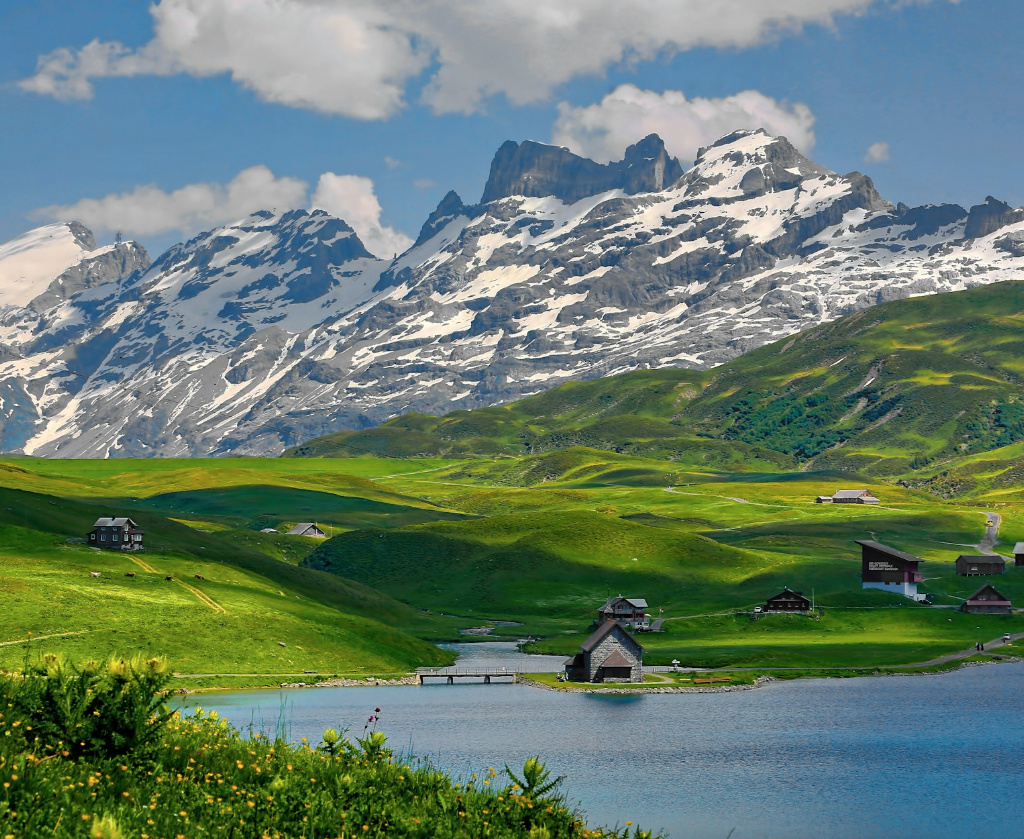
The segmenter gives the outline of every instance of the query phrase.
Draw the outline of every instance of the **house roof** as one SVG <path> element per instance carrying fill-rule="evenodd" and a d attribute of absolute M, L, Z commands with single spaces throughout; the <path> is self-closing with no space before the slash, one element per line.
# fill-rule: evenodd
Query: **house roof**
<path fill-rule="evenodd" d="M 839 490 L 834 493 L 833 498 L 855 498 L 863 496 L 869 496 L 874 497 L 872 491 L 865 489 L 854 489 L 850 490 Z"/>
<path fill-rule="evenodd" d="M 1010 601 L 993 587 L 990 583 L 986 583 L 966 599 L 967 604 L 975 603 L 989 605 L 1011 605 Z M 996 599 L 979 600 L 978 597 L 987 592 L 991 593 Z"/>
<path fill-rule="evenodd" d="M 635 662 L 631 661 L 624 656 L 620 651 L 616 650 L 599 666 L 604 667 L 632 667 Z"/>
<path fill-rule="evenodd" d="M 809 602 L 809 598 L 807 598 L 800 592 L 794 591 L 785 586 L 783 591 L 776 595 L 767 599 L 770 601 L 784 598 L 787 599 L 801 599 Z"/>
<path fill-rule="evenodd" d="M 298 524 L 290 530 L 288 531 L 288 535 L 299 535 L 311 529 L 314 529 L 320 532 L 324 532 L 314 523 L 308 522 Z"/>
<path fill-rule="evenodd" d="M 127 524 L 134 528 L 137 526 L 134 521 L 127 517 L 101 517 L 96 520 L 93 527 L 108 527 L 112 526 L 117 527 L 123 527 Z"/>
<path fill-rule="evenodd" d="M 573 656 L 569 658 L 565 661 L 563 666 L 582 666 L 583 662 L 583 653 L 578 653 Z"/>
<path fill-rule="evenodd" d="M 885 545 L 873 540 L 855 540 L 855 543 L 865 547 L 871 548 L 903 561 L 913 563 L 919 563 L 925 561 L 920 558 L 913 555 Z"/>
<path fill-rule="evenodd" d="M 648 608 L 648 604 L 646 600 L 641 598 L 626 598 L 621 595 L 610 599 L 598 610 L 602 612 L 612 611 L 615 605 L 623 602 L 627 603 L 636 608 Z"/>
<path fill-rule="evenodd" d="M 1024 542 L 1019 542 L 1015 544 L 1013 551 L 1014 554 L 1024 554 Z"/>
<path fill-rule="evenodd" d="M 609 634 L 616 631 L 626 640 L 640 650 L 644 648 L 615 621 L 606 621 L 590 636 L 585 640 L 581 646 L 581 650 L 585 653 L 589 653 Z"/>

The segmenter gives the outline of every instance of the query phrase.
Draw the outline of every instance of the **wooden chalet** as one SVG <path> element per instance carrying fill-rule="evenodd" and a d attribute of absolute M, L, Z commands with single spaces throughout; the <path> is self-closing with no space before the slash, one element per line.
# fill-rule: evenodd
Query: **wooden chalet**
<path fill-rule="evenodd" d="M 568 680 L 587 682 L 643 682 L 642 663 L 643 647 L 615 620 L 606 620 L 581 646 L 581 652 L 565 661 L 565 674 Z"/>
<path fill-rule="evenodd" d="M 1005 572 L 1005 561 L 1002 556 L 992 555 L 960 555 L 955 562 L 956 575 L 965 576 L 1000 575 Z"/>
<path fill-rule="evenodd" d="M 626 598 L 621 596 L 610 598 L 602 607 L 598 609 L 596 623 L 598 627 L 608 621 L 615 621 L 624 627 L 637 628 L 648 628 L 650 616 L 646 612 L 648 605 L 647 600 L 640 598 Z"/>
<path fill-rule="evenodd" d="M 880 504 L 879 500 L 869 489 L 852 489 L 850 490 L 837 490 L 832 497 L 832 503 Z"/>
<path fill-rule="evenodd" d="M 800 592 L 794 591 L 786 587 L 781 593 L 769 598 L 763 608 L 763 612 L 808 612 L 811 608 L 811 601 Z"/>
<path fill-rule="evenodd" d="M 915 556 L 872 540 L 855 540 L 862 549 L 862 589 L 877 589 L 893 592 L 918 601 L 924 600 L 925 596 L 918 593 L 917 584 L 924 579 L 918 570 L 918 566 L 923 560 Z"/>
<path fill-rule="evenodd" d="M 976 614 L 1010 614 L 1012 610 L 1012 605 L 1010 601 L 990 584 L 986 583 L 967 599 L 961 606 L 961 611 Z"/>
<path fill-rule="evenodd" d="M 820 495 L 815 498 L 815 503 L 821 504 L 826 503 L 833 503 L 833 496 L 826 496 Z"/>
<path fill-rule="evenodd" d="M 88 546 L 125 551 L 132 551 L 143 550 L 143 543 L 144 531 L 131 519 L 127 517 L 102 517 L 97 519 L 87 537 Z"/>
<path fill-rule="evenodd" d="M 295 535 L 313 538 L 327 538 L 327 534 L 314 523 L 307 522 L 298 524 L 287 532 L 287 535 Z"/>
<path fill-rule="evenodd" d="M 1024 566 L 1024 542 L 1017 542 L 1013 550 L 1015 562 L 1015 567 L 1020 567 Z"/>

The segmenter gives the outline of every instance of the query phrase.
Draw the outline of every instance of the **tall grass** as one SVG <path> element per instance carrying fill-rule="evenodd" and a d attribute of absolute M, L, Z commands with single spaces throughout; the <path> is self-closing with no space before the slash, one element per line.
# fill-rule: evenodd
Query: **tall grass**
<path fill-rule="evenodd" d="M 377 708 L 359 737 L 329 728 L 319 746 L 254 735 L 248 740 L 215 713 L 198 710 L 185 718 L 165 708 L 167 673 L 162 661 L 113 659 L 74 667 L 49 656 L 38 666 L 0 678 L 0 837 L 95 837 L 99 839 L 181 839 L 193 836 L 242 837 L 532 837 L 538 839 L 609 837 L 640 839 L 651 835 L 627 824 L 623 829 L 588 829 L 580 813 L 568 807 L 538 758 L 528 760 L 518 780 L 512 772 L 491 771 L 461 784 L 424 763 L 405 758 L 388 748 L 385 733 L 376 729 Z"/>

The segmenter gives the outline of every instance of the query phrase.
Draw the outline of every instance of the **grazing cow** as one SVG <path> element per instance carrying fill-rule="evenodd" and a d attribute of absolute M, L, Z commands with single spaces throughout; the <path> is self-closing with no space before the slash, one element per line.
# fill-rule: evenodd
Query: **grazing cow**
<path fill-rule="evenodd" d="M 90 572 L 90 576 L 94 578 L 97 578 L 101 576 L 100 572 L 98 572 L 92 571 L 94 572 Z"/>
<path fill-rule="evenodd" d="M 167 581 L 173 581 L 173 577 L 171 576 L 166 576 L 165 579 Z"/>
<path fill-rule="evenodd" d="M 198 580 L 205 580 L 205 577 L 201 574 L 197 573 L 193 576 Z"/>
<path fill-rule="evenodd" d="M 130 571 L 125 573 L 126 578 L 127 577 L 134 578 L 136 577 L 136 572 Z"/>

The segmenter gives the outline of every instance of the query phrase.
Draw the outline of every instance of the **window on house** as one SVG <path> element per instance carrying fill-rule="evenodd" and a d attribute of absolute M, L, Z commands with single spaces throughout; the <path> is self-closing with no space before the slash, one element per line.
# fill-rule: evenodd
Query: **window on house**
<path fill-rule="evenodd" d="M 95 533 L 91 533 L 89 534 L 89 538 L 91 541 L 95 541 L 96 537 L 96 535 Z"/>
<path fill-rule="evenodd" d="M 102 541 L 106 541 L 106 534 L 101 534 L 100 536 L 100 540 Z"/>

